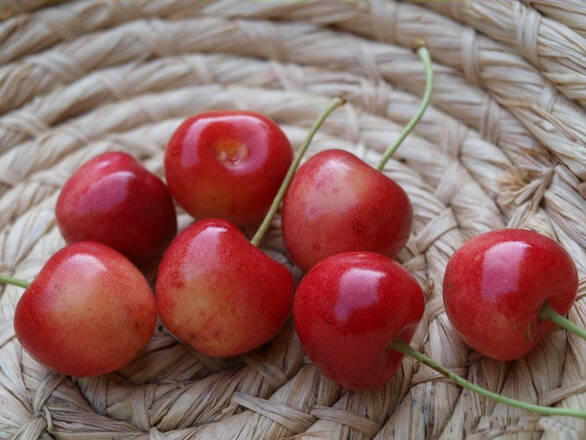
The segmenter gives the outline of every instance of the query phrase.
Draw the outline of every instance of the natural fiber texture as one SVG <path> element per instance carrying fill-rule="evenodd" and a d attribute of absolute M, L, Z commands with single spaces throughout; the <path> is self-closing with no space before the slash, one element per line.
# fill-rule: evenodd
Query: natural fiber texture
<path fill-rule="evenodd" d="M 580 273 L 579 296 L 568 317 L 580 326 L 586 326 L 586 183 L 586 114 L 574 100 L 584 103 L 586 80 L 579 42 L 576 24 L 580 6 L 564 11 L 546 0 L 531 3 L 550 18 L 538 17 L 538 30 L 520 26 L 535 11 L 510 1 L 469 1 L 459 13 L 454 5 L 434 12 L 419 5 L 389 2 L 294 1 L 228 2 L 87 0 L 44 8 L 0 22 L 0 147 L 0 271 L 31 280 L 49 256 L 64 244 L 55 223 L 54 206 L 61 185 L 84 161 L 106 150 L 121 149 L 134 155 L 161 176 L 164 145 L 183 117 L 209 109 L 246 108 L 265 113 L 281 125 L 295 147 L 299 146 L 314 119 L 334 95 L 343 95 L 349 103 L 330 117 L 316 137 L 308 155 L 327 148 L 344 148 L 373 164 L 415 112 L 424 87 L 423 67 L 408 47 L 415 36 L 424 36 L 433 54 L 436 77 L 433 105 L 384 171 L 408 192 L 414 207 L 414 233 L 399 258 L 425 288 L 428 306 L 413 345 L 477 384 L 533 403 L 586 408 L 586 343 L 562 331 L 555 331 L 523 360 L 509 364 L 485 359 L 470 351 L 454 333 L 444 312 L 441 296 L 442 273 L 451 254 L 471 235 L 506 226 L 531 228 L 558 240 L 572 255 Z M 586 432 L 583 420 L 531 416 L 470 394 L 407 358 L 389 384 L 370 392 L 350 392 L 339 388 L 307 361 L 290 323 L 267 348 L 233 359 L 210 359 L 184 346 L 160 327 L 142 356 L 116 374 L 94 378 L 75 379 L 50 372 L 27 356 L 15 339 L 11 320 L 22 289 L 0 286 L 0 439 L 244 439 L 309 438 L 338 439 L 507 438 L 582 439 Z M 277 216 L 262 246 L 271 256 L 288 265 Z M 179 226 L 186 227 L 192 219 L 181 213 Z M 14 2 L 27 9 L 43 2 Z M 437 13 L 448 13 L 466 26 Z"/>
<path fill-rule="evenodd" d="M 586 91 L 580 81 L 586 73 L 586 39 L 553 20 L 543 17 L 536 11 L 518 2 L 500 1 L 492 2 L 476 2 L 430 2 L 424 3 L 429 7 L 446 13 L 455 19 L 475 28 L 489 37 L 513 47 L 528 61 L 537 68 L 565 95 L 586 105 Z"/>
<path fill-rule="evenodd" d="M 29 11 L 33 11 L 46 5 L 47 0 L 4 0 L 0 5 L 0 19 L 5 19 L 15 15 L 24 13 Z"/>
<path fill-rule="evenodd" d="M 376 0 L 370 8 L 352 7 L 343 2 L 280 2 L 269 4 L 240 2 L 235 4 L 226 2 L 212 3 L 202 10 L 200 5 L 192 12 L 196 16 L 209 14 L 300 19 L 335 25 L 372 37 L 376 36 L 409 47 L 414 36 L 425 36 L 435 58 L 464 72 L 469 82 L 487 87 L 497 101 L 506 107 L 526 125 L 534 136 L 556 154 L 582 179 L 586 179 L 586 131 L 581 108 L 555 93 L 555 89 L 527 63 L 501 46 L 481 36 L 476 39 L 462 27 L 424 9 L 412 5 Z M 404 50 L 344 36 L 317 27 L 254 21 L 231 21 L 209 18 L 194 22 L 185 20 L 171 23 L 158 21 L 134 22 L 97 36 L 92 35 L 19 63 L 9 64 L 0 70 L 0 94 L 9 106 L 21 105 L 37 93 L 46 91 L 56 84 L 70 82 L 97 68 L 128 61 L 140 56 L 162 56 L 195 51 L 216 51 L 245 54 L 311 64 L 332 62 L 328 58 L 343 57 L 345 63 L 358 63 L 355 67 L 375 77 L 385 76 L 385 72 L 380 72 L 379 60 L 392 60 L 392 68 L 419 69 L 417 57 Z M 26 88 L 6 86 L 16 81 L 31 84 Z M 577 87 L 583 93 L 585 74 L 580 74 Z M 397 31 L 376 34 L 377 30 L 391 28 Z M 353 51 L 342 51 L 349 43 L 355 47 Z M 418 70 L 419 76 L 423 82 L 423 74 Z M 1 111 L 11 107 L 0 106 Z M 316 59 L 317 51 L 321 57 Z"/>
<path fill-rule="evenodd" d="M 523 0 L 527 5 L 537 9 L 544 15 L 558 22 L 579 33 L 586 38 L 586 22 L 583 17 L 586 15 L 586 3 L 580 0 L 566 0 L 562 1 L 554 0 Z"/>

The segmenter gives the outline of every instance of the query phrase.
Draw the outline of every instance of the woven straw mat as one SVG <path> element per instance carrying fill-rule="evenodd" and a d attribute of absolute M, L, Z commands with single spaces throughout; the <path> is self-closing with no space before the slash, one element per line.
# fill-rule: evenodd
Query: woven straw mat
<path fill-rule="evenodd" d="M 414 208 L 413 235 L 398 259 L 415 275 L 427 294 L 426 313 L 411 344 L 475 383 L 527 402 L 586 409 L 586 342 L 557 329 L 523 359 L 512 363 L 496 362 L 473 353 L 454 333 L 443 309 L 441 283 L 448 257 L 471 236 L 504 226 L 530 228 L 556 239 L 571 253 L 581 275 L 578 296 L 568 319 L 586 327 L 586 182 L 586 2 L 580 0 L 487 1 L 410 3 L 389 1 L 275 1 L 197 2 L 193 0 L 87 1 L 0 0 L 0 271 L 30 281 L 54 252 L 65 244 L 55 224 L 54 208 L 59 189 L 83 161 L 111 149 L 128 151 L 161 177 L 164 148 L 172 132 L 185 117 L 210 109 L 253 109 L 276 120 L 297 149 L 315 118 L 337 94 L 349 100 L 324 123 L 307 156 L 327 148 L 343 148 L 373 164 L 418 108 L 424 87 L 424 69 L 410 46 L 416 36 L 426 39 L 434 60 L 435 84 L 431 108 L 383 171 L 406 189 Z M 161 327 L 140 358 L 113 375 L 78 379 L 53 373 L 31 359 L 15 338 L 12 319 L 22 288 L 0 286 L 0 439 L 298 439 L 584 439 L 586 430 L 582 420 L 558 417 L 539 417 L 475 396 L 408 358 L 388 384 L 369 392 L 349 392 L 326 379 L 306 358 L 290 322 L 265 349 L 230 359 L 208 358 L 177 341 Z M 301 276 L 286 258 L 277 215 L 262 248 Z M 193 220 L 181 212 L 179 219 L 182 229 Z"/>

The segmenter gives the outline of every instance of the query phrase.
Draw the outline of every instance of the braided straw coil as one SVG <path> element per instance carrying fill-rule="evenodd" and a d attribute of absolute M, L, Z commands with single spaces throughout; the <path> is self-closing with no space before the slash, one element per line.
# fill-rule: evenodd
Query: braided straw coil
<path fill-rule="evenodd" d="M 0 4 L 0 181 L 0 272 L 31 280 L 50 256 L 65 244 L 55 224 L 54 207 L 60 187 L 83 162 L 105 150 L 124 150 L 141 159 L 150 170 L 161 176 L 165 142 L 184 117 L 210 109 L 250 109 L 267 114 L 281 125 L 294 147 L 299 147 L 311 124 L 333 96 L 343 95 L 349 102 L 324 122 L 307 155 L 329 148 L 347 149 L 373 165 L 415 112 L 424 88 L 424 71 L 418 58 L 409 48 L 414 37 L 424 37 L 431 50 L 436 78 L 432 106 L 383 171 L 406 189 L 414 208 L 413 234 L 399 259 L 427 291 L 426 313 L 411 344 L 473 382 L 512 397 L 545 405 L 586 408 L 586 342 L 556 329 L 525 358 L 513 363 L 496 362 L 473 353 L 454 333 L 445 314 L 441 294 L 443 272 L 450 256 L 468 237 L 504 226 L 530 228 L 558 240 L 571 254 L 580 272 L 579 293 L 568 319 L 586 327 L 586 101 L 585 10 L 582 1 L 514 0 L 418 3 L 377 0 L 355 2 L 338 0 L 201 2 L 173 0 L 59 2 L 2 0 Z M 209 358 L 176 341 L 162 326 L 141 356 L 115 374 L 91 378 L 73 378 L 53 373 L 30 358 L 15 338 L 11 319 L 22 288 L 0 286 L 0 439 L 147 439 L 151 440 L 238 439 L 583 439 L 586 431 L 583 420 L 534 416 L 473 395 L 408 358 L 387 385 L 369 392 L 349 392 L 324 377 L 305 356 L 290 322 L 266 348 L 232 359 Z M 298 280 L 302 274 L 286 258 L 277 215 L 262 245 L 267 254 L 289 266 Z M 193 220 L 181 212 L 180 228 Z"/>
<path fill-rule="evenodd" d="M 539 10 L 543 15 L 561 23 L 579 33 L 584 37 L 586 37 L 586 22 L 583 17 L 586 13 L 586 4 L 580 0 L 567 0 L 563 1 L 551 0 L 523 0 L 526 4 Z"/>

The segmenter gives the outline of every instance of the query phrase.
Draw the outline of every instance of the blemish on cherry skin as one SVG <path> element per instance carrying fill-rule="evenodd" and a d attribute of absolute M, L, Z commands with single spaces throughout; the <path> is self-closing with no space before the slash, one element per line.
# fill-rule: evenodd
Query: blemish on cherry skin
<path fill-rule="evenodd" d="M 171 279 L 170 283 L 174 289 L 179 290 L 183 289 L 184 287 L 184 283 L 180 276 L 179 271 L 180 270 L 173 270 L 170 275 L 170 279 Z"/>
<path fill-rule="evenodd" d="M 316 251 L 320 251 L 321 249 L 321 245 L 317 243 L 314 243 L 313 245 L 313 249 Z"/>
<path fill-rule="evenodd" d="M 179 290 L 183 289 L 185 285 L 182 281 L 177 280 L 173 282 L 172 285 L 174 289 Z"/>

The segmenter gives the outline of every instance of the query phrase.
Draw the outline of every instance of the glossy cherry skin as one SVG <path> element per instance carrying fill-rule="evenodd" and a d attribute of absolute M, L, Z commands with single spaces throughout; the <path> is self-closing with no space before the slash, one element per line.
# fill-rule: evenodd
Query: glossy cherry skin
<path fill-rule="evenodd" d="M 465 342 L 481 354 L 497 360 L 512 360 L 521 358 L 549 333 L 554 324 L 550 321 L 537 319 L 539 310 L 545 302 L 561 315 L 565 315 L 570 308 L 577 293 L 578 281 L 576 267 L 567 252 L 556 242 L 533 231 L 514 229 L 503 229 L 493 231 L 471 238 L 453 254 L 446 268 L 443 284 L 443 296 L 446 312 L 453 326 Z"/>
<path fill-rule="evenodd" d="M 297 266 L 306 271 L 326 257 L 347 251 L 371 251 L 394 257 L 407 242 L 411 230 L 412 208 L 408 197 L 402 188 L 392 180 L 365 163 L 352 154 L 341 150 L 326 150 L 310 158 L 296 173 L 285 197 L 282 210 L 282 228 L 284 243 L 290 256 Z"/>
<path fill-rule="evenodd" d="M 160 266 L 156 286 L 156 300 L 159 313 L 166 327 L 176 336 L 206 355 L 219 357 L 239 355 L 260 346 L 274 337 L 283 325 L 290 313 L 294 292 L 294 280 L 286 267 L 270 258 L 248 242 L 246 238 L 233 224 L 221 219 L 208 219 L 194 223 L 175 239 L 164 256 Z"/>
<path fill-rule="evenodd" d="M 260 224 L 279 188 L 292 161 L 293 153 L 289 141 L 277 124 L 261 114 L 247 111 L 218 111 L 199 114 L 184 121 L 172 136 L 167 147 L 165 159 L 166 178 L 173 198 L 189 213 L 197 219 L 216 218 L 226 219 L 241 227 L 248 227 Z"/>
<path fill-rule="evenodd" d="M 151 339 L 156 323 L 156 310 L 153 292 L 141 272 L 127 259 L 117 252 L 99 243 L 89 242 L 79 242 L 67 246 L 56 253 L 50 258 L 20 299 L 15 312 L 14 326 L 17 337 L 25 349 L 32 357 L 52 370 L 75 376 L 95 376 L 115 371 L 128 364 Z"/>
<path fill-rule="evenodd" d="M 108 152 L 89 160 L 67 181 L 60 193 L 56 207 L 56 217 L 59 228 L 67 243 L 82 241 L 93 241 L 102 243 L 120 252 L 136 264 L 143 265 L 150 263 L 162 254 L 177 232 L 177 223 L 174 205 L 167 188 L 160 179 L 140 165 L 136 159 L 124 152 Z"/>
<path fill-rule="evenodd" d="M 324 374 L 345 388 L 358 390 L 376 387 L 385 383 L 399 367 L 404 354 L 389 349 L 389 345 L 398 338 L 406 343 L 410 341 L 423 314 L 425 302 L 423 292 L 414 278 L 400 265 L 389 258 L 380 254 L 360 252 L 350 252 L 332 256 L 314 266 L 304 277 L 298 287 L 294 303 L 294 320 L 297 333 L 307 354 Z"/>

